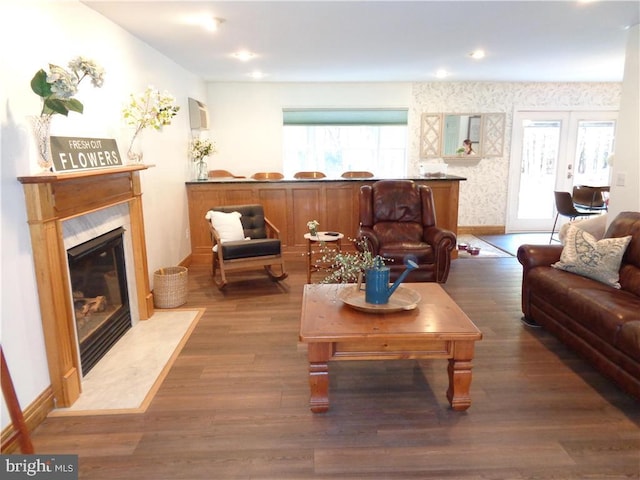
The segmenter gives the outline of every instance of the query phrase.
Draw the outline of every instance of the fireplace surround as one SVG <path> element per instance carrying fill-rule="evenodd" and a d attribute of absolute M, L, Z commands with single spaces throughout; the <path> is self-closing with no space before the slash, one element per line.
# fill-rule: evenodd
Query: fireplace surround
<path fill-rule="evenodd" d="M 39 299 L 49 370 L 56 407 L 70 407 L 81 393 L 81 372 L 68 267 L 63 235 L 63 221 L 121 204 L 128 204 L 131 226 L 131 238 L 136 301 L 140 320 L 145 320 L 153 315 L 153 300 L 149 281 L 139 172 L 149 168 L 143 164 L 62 174 L 50 173 L 18 177 L 24 189 Z"/>

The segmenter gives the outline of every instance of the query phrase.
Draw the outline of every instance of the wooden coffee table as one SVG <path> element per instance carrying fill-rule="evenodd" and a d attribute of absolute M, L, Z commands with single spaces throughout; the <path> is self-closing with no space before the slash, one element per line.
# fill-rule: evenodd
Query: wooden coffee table
<path fill-rule="evenodd" d="M 341 289 L 356 289 L 353 284 L 305 284 L 301 317 L 300 340 L 308 344 L 310 399 L 310 409 L 315 413 L 327 412 L 329 405 L 329 361 L 350 360 L 444 359 L 448 359 L 449 386 L 446 395 L 453 410 L 464 411 L 471 405 L 470 390 L 475 341 L 481 340 L 483 334 L 439 285 L 435 283 L 407 283 L 402 286 L 418 292 L 421 298 L 415 309 L 390 313 L 382 312 L 363 312 L 343 303 L 339 296 Z"/>

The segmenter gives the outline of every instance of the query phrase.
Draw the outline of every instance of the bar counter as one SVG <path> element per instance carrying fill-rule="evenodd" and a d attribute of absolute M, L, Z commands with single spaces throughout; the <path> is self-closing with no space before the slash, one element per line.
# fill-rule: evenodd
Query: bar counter
<path fill-rule="evenodd" d="M 298 179 L 264 180 L 229 178 L 216 178 L 207 180 L 186 182 L 188 201 L 192 255 L 191 264 L 207 264 L 211 262 L 211 241 L 205 213 L 214 206 L 258 203 L 263 205 L 266 216 L 278 227 L 283 245 L 283 252 L 287 255 L 304 255 L 306 251 L 306 241 L 303 235 L 308 232 L 307 224 L 308 220 L 318 220 L 320 230 L 342 232 L 346 238 L 342 245 L 345 250 L 353 249 L 353 245 L 348 240 L 356 237 L 359 221 L 359 190 L 362 185 L 370 185 L 380 179 Z M 405 178 L 431 187 L 435 203 L 437 224 L 457 234 L 458 220 L 459 182 L 467 179 L 457 176 L 447 175 L 439 177 L 419 178 Z"/>

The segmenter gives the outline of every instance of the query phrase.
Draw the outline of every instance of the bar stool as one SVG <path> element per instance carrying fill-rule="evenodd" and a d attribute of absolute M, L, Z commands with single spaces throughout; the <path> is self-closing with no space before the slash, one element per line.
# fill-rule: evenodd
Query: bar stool
<path fill-rule="evenodd" d="M 253 174 L 251 178 L 252 178 L 256 180 L 279 180 L 284 178 L 283 174 L 279 172 L 258 172 Z"/>
<path fill-rule="evenodd" d="M 375 175 L 371 172 L 367 171 L 346 171 L 342 173 L 341 177 L 344 178 L 373 178 L 374 176 Z"/>
<path fill-rule="evenodd" d="M 315 171 L 299 171 L 294 174 L 294 178 L 297 179 L 321 179 L 326 177 L 326 176 L 323 172 Z"/>
<path fill-rule="evenodd" d="M 220 170 L 210 170 L 208 173 L 208 177 L 211 178 L 246 178 L 243 176 L 239 176 L 235 175 L 228 171 L 219 169 Z"/>
<path fill-rule="evenodd" d="M 331 265 L 321 259 L 327 253 L 335 254 L 341 252 L 341 241 L 344 237 L 343 233 L 335 232 L 317 232 L 317 235 L 312 235 L 309 233 L 304 234 L 304 237 L 307 241 L 307 256 L 308 260 L 307 279 L 307 283 L 311 283 L 311 274 L 317 272 L 327 272 L 331 270 Z M 313 247 L 318 244 L 322 245 L 322 251 L 315 251 Z"/>

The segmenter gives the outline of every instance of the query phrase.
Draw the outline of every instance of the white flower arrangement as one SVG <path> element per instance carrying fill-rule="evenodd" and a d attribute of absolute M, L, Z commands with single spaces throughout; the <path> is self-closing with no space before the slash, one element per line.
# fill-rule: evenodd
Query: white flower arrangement
<path fill-rule="evenodd" d="M 307 226 L 310 232 L 317 232 L 317 228 L 319 227 L 319 222 L 316 220 L 312 220 L 307 222 Z"/>
<path fill-rule="evenodd" d="M 217 151 L 215 145 L 215 143 L 208 139 L 202 139 L 196 138 L 191 142 L 190 153 L 194 161 L 197 162 L 201 161 L 204 157 L 215 154 Z"/>
<path fill-rule="evenodd" d="M 92 60 L 79 56 L 70 61 L 68 65 L 69 70 L 53 64 L 49 64 L 49 73 L 42 68 L 35 74 L 31 81 L 31 90 L 43 99 L 43 104 L 40 116 L 50 116 L 56 113 L 67 116 L 70 111 L 83 113 L 83 103 L 72 97 L 78 93 L 78 87 L 84 78 L 89 77 L 93 85 L 99 89 L 104 83 L 104 70 Z"/>
<path fill-rule="evenodd" d="M 172 119 L 181 107 L 174 105 L 176 99 L 166 91 L 162 93 L 152 86 L 148 86 L 142 94 L 131 94 L 129 104 L 122 109 L 123 117 L 127 125 L 136 127 L 134 136 L 140 131 L 145 128 L 150 127 L 156 130 L 161 130 L 163 126 L 170 125 Z"/>
<path fill-rule="evenodd" d="M 142 162 L 142 152 L 136 152 L 134 147 L 136 138 L 143 129 L 149 127 L 159 131 L 165 126 L 171 124 L 171 119 L 179 112 L 180 107 L 175 105 L 175 98 L 166 91 L 162 93 L 150 85 L 145 90 L 142 94 L 131 94 L 129 102 L 122 110 L 123 118 L 126 124 L 135 128 L 127 154 L 130 161 L 137 163 Z"/>

